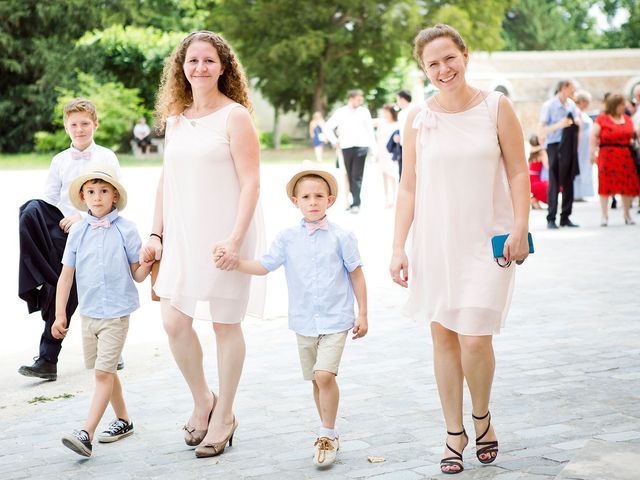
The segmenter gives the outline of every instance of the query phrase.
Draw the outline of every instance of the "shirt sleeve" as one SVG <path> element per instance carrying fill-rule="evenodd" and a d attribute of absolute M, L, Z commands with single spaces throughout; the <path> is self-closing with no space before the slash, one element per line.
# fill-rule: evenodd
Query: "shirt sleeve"
<path fill-rule="evenodd" d="M 286 243 L 284 237 L 284 232 L 280 232 L 273 241 L 267 254 L 263 255 L 260 259 L 260 264 L 270 272 L 275 270 L 285 263 L 286 257 Z"/>
<path fill-rule="evenodd" d="M 79 240 L 81 236 L 85 222 L 82 221 L 72 225 L 68 235 L 66 244 L 61 263 L 66 266 L 70 266 L 75 268 L 76 264 L 76 259 Z"/>
<path fill-rule="evenodd" d="M 340 113 L 340 110 L 337 110 L 325 123 L 323 131 L 329 141 L 334 146 L 338 140 L 334 132 L 337 127 L 338 123 L 338 117 Z"/>
<path fill-rule="evenodd" d="M 363 264 L 359 252 L 357 239 L 352 232 L 346 232 L 346 234 L 340 237 L 340 241 L 343 263 L 348 272 L 352 272 L 357 268 Z"/>
<path fill-rule="evenodd" d="M 544 124 L 545 125 L 550 125 L 551 123 L 551 119 L 549 118 L 550 112 L 550 108 L 551 102 L 548 101 L 543 104 L 540 115 L 540 122 Z"/>
<path fill-rule="evenodd" d="M 58 158 L 59 158 L 57 154 L 52 160 L 48 173 L 45 185 L 43 199 L 52 205 L 58 207 L 60 200 L 60 193 L 62 186 L 62 180 L 60 174 L 60 170 Z"/>
<path fill-rule="evenodd" d="M 140 236 L 135 226 L 131 225 L 131 227 L 126 229 L 126 231 L 123 236 L 125 243 L 124 248 L 130 265 L 139 262 L 140 251 L 142 244 Z"/>

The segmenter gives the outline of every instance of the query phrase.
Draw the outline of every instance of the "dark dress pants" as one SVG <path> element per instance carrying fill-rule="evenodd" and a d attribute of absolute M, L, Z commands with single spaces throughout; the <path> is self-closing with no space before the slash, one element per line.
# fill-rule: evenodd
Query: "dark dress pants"
<path fill-rule="evenodd" d="M 19 262 L 19 296 L 28 304 L 29 314 L 39 310 L 45 325 L 40 341 L 39 356 L 51 363 L 57 363 L 63 340 L 55 339 L 51 334 L 51 327 L 55 321 L 55 302 L 57 282 L 62 268 L 61 262 L 68 235 L 58 226 L 63 217 L 59 209 L 42 200 L 31 200 L 20 207 L 19 224 L 20 257 Z M 67 303 L 66 313 L 69 324 L 78 303 L 75 279 Z"/>
<path fill-rule="evenodd" d="M 561 186 L 562 188 L 562 201 L 560 219 L 560 224 L 564 224 L 568 221 L 572 212 L 573 196 L 573 178 L 571 174 L 571 166 L 570 159 L 563 159 L 563 155 L 559 155 L 559 147 L 560 143 L 553 143 L 547 145 L 547 150 L 549 162 L 548 210 L 547 222 L 555 222 L 558 208 L 558 195 Z"/>
<path fill-rule="evenodd" d="M 350 148 L 342 149 L 345 166 L 349 182 L 350 189 L 352 196 L 352 207 L 360 206 L 361 202 L 360 194 L 361 190 L 364 167 L 368 151 L 368 147 L 352 147 Z"/>

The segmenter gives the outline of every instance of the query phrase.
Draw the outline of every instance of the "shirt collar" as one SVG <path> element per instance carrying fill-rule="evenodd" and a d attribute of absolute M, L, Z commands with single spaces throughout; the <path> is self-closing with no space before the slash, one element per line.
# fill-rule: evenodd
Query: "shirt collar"
<path fill-rule="evenodd" d="M 92 141 L 92 142 L 86 149 L 81 151 L 74 147 L 72 142 L 71 146 L 70 144 L 70 149 L 71 151 L 80 152 L 89 152 L 93 153 L 94 150 L 96 145 L 94 141 Z"/>
<path fill-rule="evenodd" d="M 118 218 L 119 214 L 118 209 L 114 208 L 110 213 L 104 216 L 105 217 L 98 218 L 92 215 L 90 209 L 88 212 L 86 220 L 88 222 L 101 220 L 102 218 L 106 218 L 112 223 Z"/>
<path fill-rule="evenodd" d="M 317 223 L 315 222 L 307 222 L 307 220 L 303 217 L 300 221 L 300 226 L 306 228 L 305 224 L 308 223 Z M 325 216 L 317 221 L 318 222 L 324 219 L 326 219 L 328 222 L 328 218 L 326 214 L 325 215 Z"/>

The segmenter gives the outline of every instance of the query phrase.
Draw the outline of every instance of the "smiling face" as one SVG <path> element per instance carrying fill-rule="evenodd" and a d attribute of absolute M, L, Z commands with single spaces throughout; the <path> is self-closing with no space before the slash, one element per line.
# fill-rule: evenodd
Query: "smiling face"
<path fill-rule="evenodd" d="M 296 185 L 294 195 L 291 200 L 301 211 L 306 221 L 313 222 L 322 219 L 325 215 L 327 210 L 335 201 L 335 196 L 330 195 L 329 187 L 325 181 L 320 178 L 315 178 L 302 178 Z"/>
<path fill-rule="evenodd" d="M 64 127 L 72 142 L 73 146 L 77 149 L 82 151 L 91 145 L 93 141 L 93 135 L 98 126 L 97 120 L 95 122 L 88 112 L 72 112 L 65 117 L 64 122 Z"/>
<path fill-rule="evenodd" d="M 219 55 L 215 47 L 211 43 L 204 41 L 194 41 L 187 49 L 183 66 L 183 71 L 193 91 L 208 91 L 217 89 L 219 78 L 224 72 Z"/>
<path fill-rule="evenodd" d="M 111 212 L 119 198 L 119 192 L 109 183 L 99 180 L 91 180 L 84 183 L 80 192 L 80 199 L 84 201 L 94 217 L 100 218 Z"/>
<path fill-rule="evenodd" d="M 468 50 L 461 51 L 449 36 L 443 36 L 433 40 L 425 45 L 420 57 L 426 74 L 433 85 L 442 91 L 452 90 L 460 86 L 465 84 L 465 74 L 468 61 Z"/>

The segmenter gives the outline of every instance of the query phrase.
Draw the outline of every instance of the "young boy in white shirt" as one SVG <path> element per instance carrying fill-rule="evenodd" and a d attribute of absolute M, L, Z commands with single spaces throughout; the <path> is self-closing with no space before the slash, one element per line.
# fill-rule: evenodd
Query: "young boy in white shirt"
<path fill-rule="evenodd" d="M 93 164 L 105 164 L 113 167 L 119 177 L 119 164 L 116 156 L 111 150 L 94 143 L 93 136 L 98 126 L 96 107 L 91 101 L 84 99 L 74 99 L 65 105 L 63 113 L 64 127 L 71 140 L 71 146 L 53 157 L 50 167 L 42 199 L 30 200 L 20 207 L 19 224 L 20 248 L 19 275 L 19 297 L 27 302 L 29 313 L 40 310 L 44 325 L 38 356 L 33 364 L 21 366 L 18 371 L 21 375 L 53 381 L 57 379 L 57 363 L 63 340 L 51 337 L 51 327 L 55 319 L 55 306 L 56 286 L 61 268 L 61 260 L 69 230 L 72 225 L 83 218 L 81 212 L 73 206 L 69 198 L 69 188 L 71 183 L 80 173 Z M 68 319 L 72 316 L 77 306 L 76 286 L 71 291 L 67 309 Z"/>
<path fill-rule="evenodd" d="M 313 381 L 313 395 L 322 424 L 315 445 L 314 463 L 318 466 L 329 466 L 334 462 L 339 445 L 339 437 L 335 428 L 339 399 L 339 391 L 336 378 L 348 332 L 352 329 L 353 340 L 366 335 L 368 327 L 366 285 L 356 239 L 352 233 L 327 220 L 325 211 L 335 202 L 338 188 L 336 179 L 329 173 L 318 170 L 305 170 L 293 176 L 287 185 L 287 194 L 303 215 L 301 223 L 280 232 L 273 242 L 268 253 L 259 260 L 240 260 L 237 271 L 255 275 L 264 275 L 284 264 L 289 296 L 289 328 L 296 332 L 299 353 L 304 379 Z M 358 316 L 354 315 L 354 295 L 358 303 Z M 220 258 L 223 251 L 219 248 L 216 252 L 216 260 Z"/>

